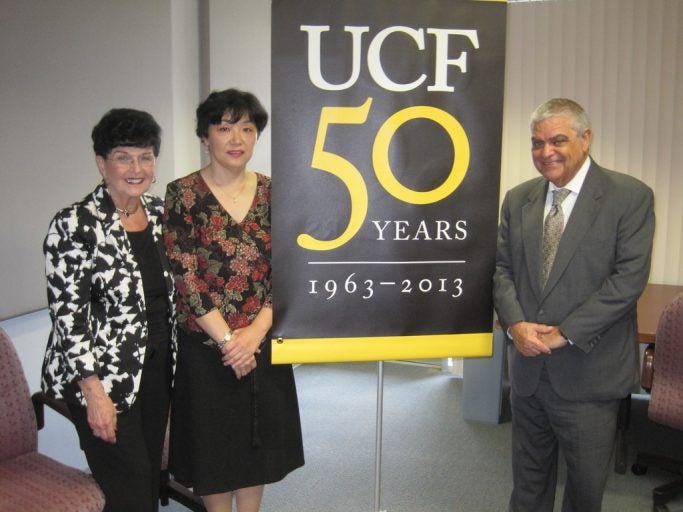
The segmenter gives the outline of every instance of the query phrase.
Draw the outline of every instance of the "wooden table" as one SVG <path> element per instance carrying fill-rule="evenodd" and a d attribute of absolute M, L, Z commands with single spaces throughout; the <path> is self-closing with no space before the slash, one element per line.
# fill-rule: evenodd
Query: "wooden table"
<path fill-rule="evenodd" d="M 637 312 L 639 339 L 640 343 L 654 343 L 658 320 L 665 306 L 669 304 L 675 297 L 683 292 L 683 286 L 677 285 L 648 284 L 643 293 L 638 301 Z"/>

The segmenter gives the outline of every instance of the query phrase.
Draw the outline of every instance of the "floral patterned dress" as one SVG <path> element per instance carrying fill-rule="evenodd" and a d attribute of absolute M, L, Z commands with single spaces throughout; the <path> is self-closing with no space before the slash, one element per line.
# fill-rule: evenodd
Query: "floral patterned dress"
<path fill-rule="evenodd" d="M 177 287 L 178 357 L 172 406 L 170 459 L 170 470 L 178 480 L 192 486 L 199 495 L 218 493 L 277 481 L 304 463 L 297 395 L 291 365 L 271 365 L 270 338 L 266 340 L 257 358 L 257 368 L 239 381 L 230 367 L 223 366 L 219 350 L 197 324 L 196 319 L 217 308 L 233 330 L 248 325 L 263 307 L 271 307 L 270 276 L 271 239 L 270 234 L 270 178 L 257 173 L 257 190 L 250 209 L 242 222 L 235 222 L 220 204 L 198 171 L 168 184 L 164 225 L 164 240 Z"/>

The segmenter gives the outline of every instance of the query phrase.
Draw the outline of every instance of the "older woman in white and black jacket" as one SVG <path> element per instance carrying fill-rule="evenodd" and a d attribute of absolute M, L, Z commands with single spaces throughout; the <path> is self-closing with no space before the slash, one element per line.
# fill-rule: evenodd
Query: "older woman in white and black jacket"
<path fill-rule="evenodd" d="M 96 164 L 104 181 L 82 200 L 58 212 L 51 222 L 44 244 L 46 260 L 47 291 L 52 329 L 47 345 L 42 374 L 43 391 L 67 401 L 92 473 L 105 494 L 107 511 L 152 511 L 158 509 L 159 477 L 164 436 L 167 422 L 175 354 L 175 334 L 173 300 L 174 289 L 161 237 L 162 201 L 147 192 L 155 177 L 155 167 L 160 145 L 160 127 L 149 113 L 130 109 L 114 109 L 105 114 L 92 132 Z"/>

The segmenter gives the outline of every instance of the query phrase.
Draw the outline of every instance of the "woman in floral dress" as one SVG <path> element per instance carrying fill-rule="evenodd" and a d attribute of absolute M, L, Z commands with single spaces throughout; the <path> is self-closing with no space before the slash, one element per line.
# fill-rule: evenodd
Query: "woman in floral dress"
<path fill-rule="evenodd" d="M 208 152 L 210 161 L 207 166 L 169 184 L 166 193 L 165 242 L 177 288 L 178 339 L 179 351 L 172 406 L 170 468 L 176 479 L 193 487 L 209 511 L 231 511 L 234 496 L 238 512 L 257 512 L 259 508 L 265 484 L 278 481 L 304 463 L 296 389 L 291 365 L 271 365 L 270 330 L 272 324 L 270 208 L 271 181 L 269 177 L 246 169 L 258 137 L 267 124 L 268 116 L 256 97 L 249 93 L 229 89 L 212 93 L 197 109 L 197 133 Z"/>

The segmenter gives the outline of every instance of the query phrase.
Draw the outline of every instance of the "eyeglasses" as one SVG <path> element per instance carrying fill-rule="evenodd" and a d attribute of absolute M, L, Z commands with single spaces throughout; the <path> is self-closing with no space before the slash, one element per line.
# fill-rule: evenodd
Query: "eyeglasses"
<path fill-rule="evenodd" d="M 112 161 L 118 166 L 124 168 L 128 168 L 132 167 L 135 160 L 137 160 L 138 164 L 141 168 L 150 168 L 155 164 L 156 158 L 152 153 L 146 153 L 138 156 L 137 159 L 127 153 L 117 152 L 111 156 Z"/>

